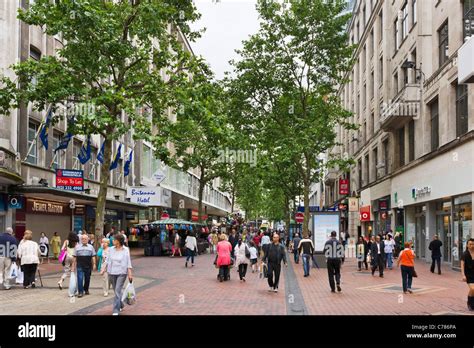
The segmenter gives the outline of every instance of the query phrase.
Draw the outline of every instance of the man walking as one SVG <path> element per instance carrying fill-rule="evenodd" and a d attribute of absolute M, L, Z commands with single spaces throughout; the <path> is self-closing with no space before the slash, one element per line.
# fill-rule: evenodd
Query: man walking
<path fill-rule="evenodd" d="M 376 238 L 375 243 L 372 243 L 371 247 L 372 269 L 372 275 L 374 275 L 378 267 L 380 277 L 383 278 L 383 275 L 385 263 L 385 248 L 384 243 L 381 239 L 380 235 L 377 235 Z"/>
<path fill-rule="evenodd" d="M 232 230 L 228 240 L 232 247 L 231 256 L 233 259 L 234 257 L 234 250 L 236 243 L 237 245 L 238 239 L 236 233 L 236 229 L 234 228 L 232 228 Z"/>
<path fill-rule="evenodd" d="M 278 292 L 278 288 L 281 269 L 281 260 L 287 266 L 286 254 L 284 245 L 280 244 L 279 235 L 278 233 L 273 233 L 273 242 L 266 247 L 264 255 L 263 262 L 268 264 L 268 277 L 269 291 Z"/>
<path fill-rule="evenodd" d="M 331 237 L 325 244 L 324 248 L 325 256 L 327 260 L 327 265 L 329 282 L 332 293 L 335 293 L 336 285 L 338 292 L 342 291 L 340 284 L 341 275 L 340 274 L 342 259 L 344 255 L 344 248 L 342 244 L 338 241 L 336 231 L 331 231 Z"/>
<path fill-rule="evenodd" d="M 293 249 L 295 265 L 299 263 L 299 247 L 301 239 L 298 233 L 296 233 L 293 239 Z"/>
<path fill-rule="evenodd" d="M 438 272 L 439 276 L 441 273 L 441 268 L 440 270 L 441 262 L 441 248 L 443 244 L 439 239 L 438 235 L 434 235 L 433 240 L 430 242 L 429 246 L 429 250 L 431 250 L 431 255 L 432 259 L 431 270 L 430 268 L 431 273 L 434 273 L 435 269 L 435 263 L 437 264 Z"/>
<path fill-rule="evenodd" d="M 13 235 L 13 228 L 8 227 L 5 233 L 0 234 L 0 285 L 3 285 L 4 289 L 8 291 L 11 287 L 9 277 L 12 263 L 16 261 L 16 252 L 18 243 L 16 239 Z"/>
<path fill-rule="evenodd" d="M 95 257 L 96 253 L 93 246 L 88 243 L 89 237 L 85 234 L 81 234 L 81 244 L 76 246 L 73 252 L 73 256 L 74 258 L 72 270 L 77 269 L 78 287 L 78 297 L 81 298 L 84 294 L 89 296 L 89 291 L 90 279 L 92 271 L 96 269 L 96 262 Z"/>
<path fill-rule="evenodd" d="M 314 246 L 312 241 L 308 238 L 304 238 L 299 242 L 298 249 L 297 247 L 298 252 L 302 254 L 303 267 L 304 273 L 304 277 L 308 277 L 310 273 L 310 261 L 312 258 L 314 251 Z"/>

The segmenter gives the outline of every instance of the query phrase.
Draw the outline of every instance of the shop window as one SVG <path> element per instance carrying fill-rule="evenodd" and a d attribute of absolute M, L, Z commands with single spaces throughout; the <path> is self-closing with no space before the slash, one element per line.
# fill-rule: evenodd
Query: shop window
<path fill-rule="evenodd" d="M 456 92 L 456 136 L 458 137 L 468 132 L 468 89 L 467 85 L 463 84 L 457 84 L 457 82 L 455 86 Z"/>
<path fill-rule="evenodd" d="M 449 38 L 448 25 L 448 21 L 447 21 L 439 28 L 438 32 L 439 52 L 439 66 L 441 67 L 448 59 Z"/>
<path fill-rule="evenodd" d="M 435 100 L 435 101 L 430 104 L 430 108 L 431 118 L 430 122 L 431 130 L 431 151 L 432 151 L 436 150 L 439 146 L 439 110 L 438 99 Z"/>

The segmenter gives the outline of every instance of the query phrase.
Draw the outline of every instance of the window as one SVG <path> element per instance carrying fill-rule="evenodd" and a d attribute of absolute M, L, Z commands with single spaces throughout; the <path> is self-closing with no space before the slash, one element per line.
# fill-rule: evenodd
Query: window
<path fill-rule="evenodd" d="M 374 173 L 375 173 L 374 178 L 377 179 L 379 178 L 378 171 L 378 167 L 377 169 L 378 163 L 378 150 L 376 146 L 373 150 L 372 155 L 373 159 L 373 163 Z"/>
<path fill-rule="evenodd" d="M 430 125 L 431 123 L 431 149 L 432 151 L 436 150 L 439 146 L 439 110 L 438 99 L 437 99 L 433 102 L 432 102 L 430 106 L 431 120 Z"/>
<path fill-rule="evenodd" d="M 365 144 L 367 141 L 367 125 L 365 121 L 364 121 L 362 129 L 362 143 L 361 145 Z"/>
<path fill-rule="evenodd" d="M 463 5 L 463 24 L 464 22 L 463 31 L 463 38 L 465 39 L 470 37 L 474 35 L 474 0 L 464 0 Z"/>
<path fill-rule="evenodd" d="M 412 26 L 414 26 L 417 22 L 417 0 L 412 0 Z"/>
<path fill-rule="evenodd" d="M 440 28 L 438 31 L 439 45 L 439 66 L 441 66 L 447 61 L 448 57 L 448 46 L 449 42 L 448 38 L 448 21 L 446 21 Z"/>
<path fill-rule="evenodd" d="M 395 53 L 398 50 L 399 46 L 399 40 L 398 33 L 399 35 L 398 21 L 399 23 L 398 17 L 394 22 L 394 43 Z"/>
<path fill-rule="evenodd" d="M 57 148 L 63 136 L 64 135 L 58 132 L 54 132 L 53 135 L 53 142 L 52 146 L 54 162 L 53 160 L 53 168 L 56 169 L 60 169 L 65 167 L 65 155 L 64 151 L 58 151 L 54 154 L 54 149 Z"/>
<path fill-rule="evenodd" d="M 35 47 L 31 45 L 30 46 L 30 59 L 32 59 L 36 61 L 39 61 L 41 58 L 41 52 Z M 37 82 L 37 80 L 36 76 L 33 76 L 31 81 L 32 85 L 36 86 Z"/>
<path fill-rule="evenodd" d="M 383 11 L 381 10 L 378 17 L 379 27 L 379 42 L 382 41 L 383 37 Z"/>
<path fill-rule="evenodd" d="M 358 162 L 358 182 L 359 180 L 358 184 L 359 190 L 362 186 L 362 162 L 361 158 Z"/>
<path fill-rule="evenodd" d="M 402 75 L 403 87 L 407 85 L 408 83 L 408 70 L 407 68 L 403 68 L 401 69 Z M 416 69 L 411 69 L 414 70 Z"/>
<path fill-rule="evenodd" d="M 413 120 L 411 120 L 408 125 L 409 148 L 409 162 L 413 161 L 415 158 L 415 121 Z"/>
<path fill-rule="evenodd" d="M 411 69 L 411 81 L 414 83 L 418 83 L 417 78 L 416 73 L 417 75 L 416 69 Z M 417 54 L 416 49 L 414 49 L 411 54 L 411 61 L 415 63 L 415 66 L 419 66 L 417 64 Z"/>
<path fill-rule="evenodd" d="M 370 57 L 373 57 L 375 49 L 374 38 L 374 31 L 373 28 L 370 34 L 370 43 L 369 41 L 370 45 L 369 49 L 370 51 Z"/>
<path fill-rule="evenodd" d="M 366 21 L 366 7 L 364 6 L 362 10 L 362 21 L 363 27 L 365 27 Z"/>
<path fill-rule="evenodd" d="M 356 26 L 356 41 L 359 42 L 360 38 L 360 36 L 359 23 L 357 23 Z"/>
<path fill-rule="evenodd" d="M 468 89 L 467 85 L 463 84 L 456 84 L 456 136 L 458 137 L 468 132 Z"/>
<path fill-rule="evenodd" d="M 365 157 L 365 175 L 366 175 L 364 183 L 366 184 L 370 183 L 370 176 L 369 167 L 370 169 L 369 162 L 369 157 L 368 153 Z"/>
<path fill-rule="evenodd" d="M 387 139 L 385 140 L 384 140 L 382 144 L 383 146 L 384 165 L 384 170 L 386 176 L 389 172 L 389 140 Z"/>
<path fill-rule="evenodd" d="M 366 108 L 366 101 L 367 87 L 365 83 L 364 82 L 362 93 L 362 110 L 365 110 Z"/>
<path fill-rule="evenodd" d="M 379 64 L 379 86 L 382 86 L 383 84 L 383 70 L 384 72 L 383 65 L 383 57 L 384 56 L 380 57 Z"/>
<path fill-rule="evenodd" d="M 398 73 L 395 73 L 393 77 L 393 87 L 394 95 L 395 97 L 398 93 Z"/>
<path fill-rule="evenodd" d="M 404 127 L 398 130 L 399 154 L 399 165 L 400 167 L 404 165 L 405 163 L 405 132 Z"/>
<path fill-rule="evenodd" d="M 372 100 L 374 98 L 375 94 L 375 90 L 374 75 L 374 71 L 371 71 L 370 80 L 370 99 Z"/>
<path fill-rule="evenodd" d="M 366 45 L 364 45 L 363 49 L 361 63 L 362 61 L 363 71 L 365 72 L 367 64 L 366 63 L 367 52 Z"/>
<path fill-rule="evenodd" d="M 73 164 L 73 169 L 75 170 L 79 170 L 80 168 L 81 163 L 79 161 L 77 156 L 78 156 L 82 145 L 81 142 L 75 139 L 74 138 L 73 147 L 73 160 L 72 158 Z"/>
<path fill-rule="evenodd" d="M 38 142 L 36 136 L 38 129 L 39 125 L 37 123 L 33 122 L 29 122 L 28 131 L 28 150 L 29 152 L 26 161 L 27 162 L 31 164 L 38 164 Z"/>
<path fill-rule="evenodd" d="M 407 2 L 406 0 L 401 10 L 402 18 L 401 24 L 402 34 L 402 42 L 408 35 L 408 9 Z"/>
<path fill-rule="evenodd" d="M 97 172 L 98 170 L 97 157 L 97 149 L 93 148 L 91 150 L 91 157 L 88 163 L 89 167 L 88 168 L 88 179 L 91 180 L 95 181 L 98 180 L 98 176 Z"/>
<path fill-rule="evenodd" d="M 369 128 L 370 126 L 370 135 L 373 136 L 375 132 L 374 123 L 374 112 L 372 112 L 370 116 L 370 123 Z"/>

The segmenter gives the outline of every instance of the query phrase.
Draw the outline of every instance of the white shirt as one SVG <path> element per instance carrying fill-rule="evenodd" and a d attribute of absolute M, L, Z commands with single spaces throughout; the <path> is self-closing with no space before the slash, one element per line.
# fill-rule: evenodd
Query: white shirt
<path fill-rule="evenodd" d="M 263 245 L 271 243 L 270 238 L 269 236 L 265 235 L 264 235 L 261 240 L 261 244 L 263 247 Z"/>
<path fill-rule="evenodd" d="M 377 244 L 378 255 L 379 254 L 381 254 L 380 246 L 380 242 L 375 244 Z"/>
<path fill-rule="evenodd" d="M 21 265 L 28 264 L 38 264 L 39 262 L 40 251 L 38 243 L 35 242 L 31 240 L 22 240 L 19 245 L 17 252 L 17 256 L 21 259 Z"/>
<path fill-rule="evenodd" d="M 185 247 L 190 249 L 191 250 L 196 250 L 197 252 L 197 241 L 195 237 L 193 236 L 187 236 L 185 242 Z"/>
<path fill-rule="evenodd" d="M 393 239 L 389 240 L 385 240 L 384 243 L 385 247 L 384 248 L 385 253 L 392 253 L 394 248 L 395 243 Z"/>
<path fill-rule="evenodd" d="M 47 237 L 45 236 L 46 237 L 41 237 L 39 241 L 40 244 L 43 244 L 48 245 L 49 243 L 49 241 Z"/>
<path fill-rule="evenodd" d="M 257 257 L 257 249 L 255 247 L 251 247 L 249 248 L 250 254 L 250 259 L 257 259 L 258 255 Z"/>

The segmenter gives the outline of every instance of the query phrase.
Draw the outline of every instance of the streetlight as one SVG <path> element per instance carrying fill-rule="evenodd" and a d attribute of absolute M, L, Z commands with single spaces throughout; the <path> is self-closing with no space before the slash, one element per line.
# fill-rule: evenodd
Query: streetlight
<path fill-rule="evenodd" d="M 422 100 L 423 88 L 423 84 L 426 80 L 424 72 L 422 70 L 422 66 L 421 62 L 419 68 L 416 67 L 416 62 L 406 60 L 402 65 L 401 68 L 406 69 L 414 69 L 416 74 L 415 79 L 417 81 L 419 81 L 419 114 L 421 117 L 423 104 Z"/>

